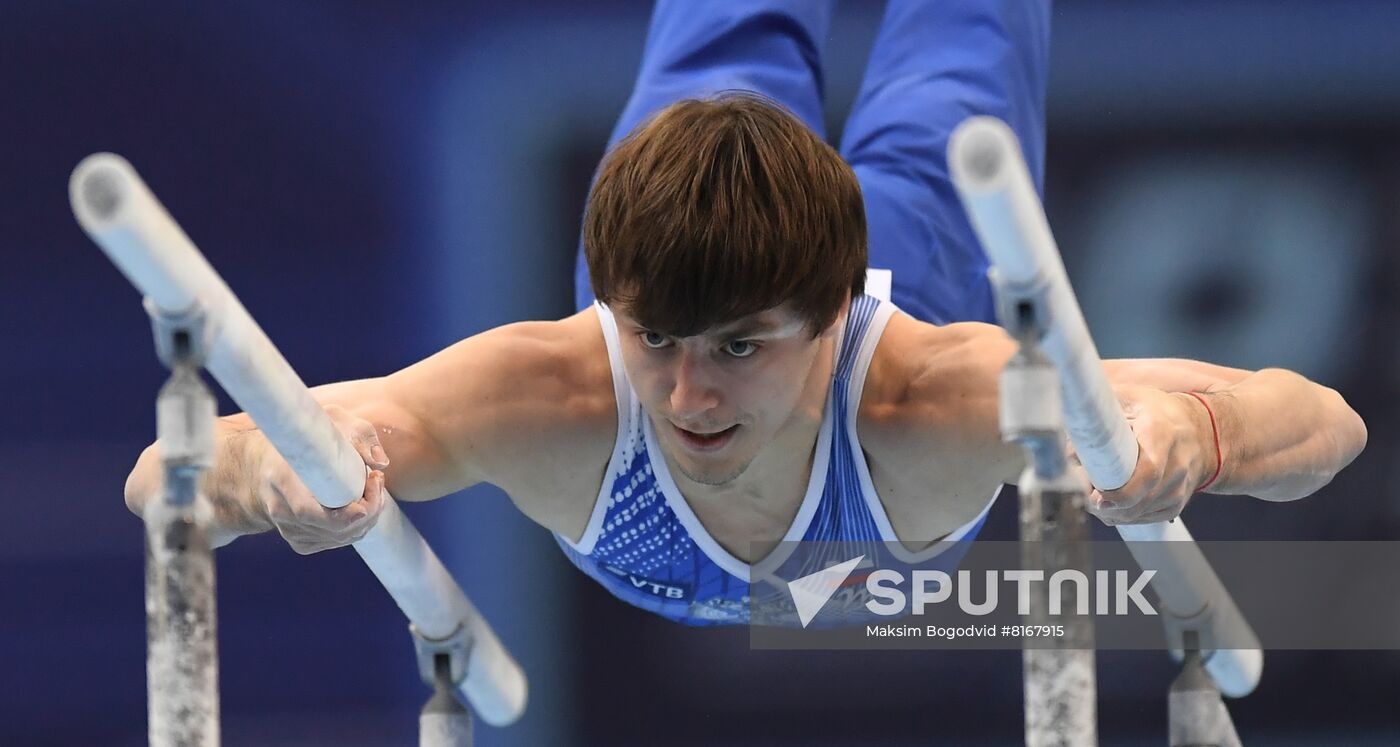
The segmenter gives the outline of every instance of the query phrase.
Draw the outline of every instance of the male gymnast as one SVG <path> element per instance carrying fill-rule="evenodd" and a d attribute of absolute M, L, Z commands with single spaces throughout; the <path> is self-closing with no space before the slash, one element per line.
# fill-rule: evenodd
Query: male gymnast
<path fill-rule="evenodd" d="M 1029 0 L 890 1 L 839 154 L 822 139 L 819 46 L 829 27 L 831 3 L 804 0 L 721 3 L 662 0 L 654 13 L 639 79 L 590 192 L 583 226 L 579 313 L 559 321 L 512 324 L 481 333 L 386 377 L 318 386 L 316 395 L 371 469 L 363 497 L 342 509 L 322 508 L 244 414 L 220 419 L 217 461 L 206 480 L 216 543 L 275 528 L 301 554 L 353 543 L 373 526 L 387 490 L 400 500 L 428 501 L 486 481 L 503 489 L 523 513 L 555 535 L 570 560 L 622 599 L 676 621 L 696 625 L 749 622 L 750 580 L 785 540 L 889 543 L 917 560 L 956 558 L 976 534 L 999 487 L 1020 477 L 1024 455 L 998 435 L 997 378 L 1015 345 L 994 325 L 986 264 L 949 182 L 944 154 L 951 129 L 973 113 L 1000 116 L 1016 130 L 1037 181 L 1041 172 L 1049 3 Z M 1364 448 L 1366 426 L 1337 392 L 1284 370 L 1244 371 L 1194 360 L 1114 360 L 1104 363 L 1141 448 L 1136 470 L 1123 488 L 1091 494 L 1092 512 L 1109 525 L 1175 518 L 1199 489 L 1280 501 L 1301 498 L 1323 486 Z M 126 483 L 126 502 L 139 514 L 162 479 L 154 445 L 143 453 Z"/>

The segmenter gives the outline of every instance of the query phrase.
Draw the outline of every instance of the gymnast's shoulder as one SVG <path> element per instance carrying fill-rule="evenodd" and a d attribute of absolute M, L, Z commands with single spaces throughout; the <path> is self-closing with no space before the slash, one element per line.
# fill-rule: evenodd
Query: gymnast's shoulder
<path fill-rule="evenodd" d="M 874 429 L 886 424 L 901 428 L 915 422 L 959 424 L 970 413 L 983 414 L 986 407 L 996 408 L 998 376 L 1015 349 L 1014 342 L 998 326 L 974 322 L 932 325 L 898 312 L 890 320 L 875 349 L 862 393 L 860 408 L 861 425 Z"/>
<path fill-rule="evenodd" d="M 589 309 L 559 321 L 531 321 L 508 324 L 470 337 L 388 377 L 399 401 L 409 400 L 453 461 L 470 467 L 476 480 L 494 484 L 513 494 L 518 491 L 535 492 L 538 481 L 606 463 L 617 429 L 616 403 L 605 342 L 594 310 Z"/>
<path fill-rule="evenodd" d="M 391 376 L 400 388 L 438 394 L 424 405 L 438 409 L 469 412 L 509 410 L 501 413 L 523 421 L 520 425 L 565 425 L 571 421 L 584 421 L 601 414 L 615 413 L 612 379 L 604 339 L 594 310 L 590 308 L 559 321 L 523 321 L 496 327 L 467 338 Z"/>
<path fill-rule="evenodd" d="M 862 392 L 858 413 L 858 426 L 863 447 L 896 458 L 903 453 L 916 463 L 933 453 L 958 459 L 991 449 L 1000 452 L 1001 440 L 998 428 L 998 380 L 1001 369 L 1014 352 L 1015 344 L 998 326 L 981 323 L 929 324 L 898 312 L 890 320 L 874 352 Z"/>

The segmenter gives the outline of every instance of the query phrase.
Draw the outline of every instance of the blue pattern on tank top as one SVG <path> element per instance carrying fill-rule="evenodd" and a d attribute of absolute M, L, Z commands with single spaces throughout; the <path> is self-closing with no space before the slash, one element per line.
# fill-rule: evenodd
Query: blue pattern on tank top
<path fill-rule="evenodd" d="M 740 624 L 751 622 L 794 624 L 785 586 L 757 579 L 753 582 L 728 571 L 706 554 L 666 498 L 650 452 L 649 421 L 632 396 L 629 432 L 620 434 L 620 467 L 604 478 L 610 481 L 605 512 L 590 553 L 585 554 L 556 534 L 559 545 L 574 564 L 622 600 L 675 621 L 693 625 Z M 863 459 L 858 444 L 852 444 L 847 427 L 853 373 L 864 340 L 882 302 L 868 295 L 852 301 L 844 328 L 823 425 L 823 438 L 829 438 L 824 482 L 815 508 L 804 507 L 811 517 L 801 541 L 842 544 L 824 546 L 844 557 L 802 557 L 803 568 L 778 565 L 775 575 L 789 580 L 864 552 L 869 557 L 880 556 L 894 537 L 885 537 L 865 498 L 856 459 Z M 952 545 L 938 553 L 937 565 L 922 564 L 918 567 L 955 567 L 985 519 L 985 511 Z M 755 574 L 766 578 L 765 562 L 754 565 Z M 794 547 L 786 542 L 774 555 Z M 664 457 L 658 453 L 656 462 L 664 469 Z M 759 611 L 785 609 L 780 615 Z M 801 521 L 805 510 L 799 509 L 797 521 Z M 840 616 L 821 613 L 834 621 Z"/>

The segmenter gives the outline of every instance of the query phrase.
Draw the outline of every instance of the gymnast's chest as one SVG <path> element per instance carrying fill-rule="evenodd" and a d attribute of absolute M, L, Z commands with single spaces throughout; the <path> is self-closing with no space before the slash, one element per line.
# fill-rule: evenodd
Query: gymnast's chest
<path fill-rule="evenodd" d="M 751 564 L 769 555 L 790 529 L 799 511 L 802 500 L 802 491 L 800 484 L 775 495 L 781 498 L 742 496 L 691 500 L 683 497 L 707 534 L 718 544 L 737 559 Z"/>

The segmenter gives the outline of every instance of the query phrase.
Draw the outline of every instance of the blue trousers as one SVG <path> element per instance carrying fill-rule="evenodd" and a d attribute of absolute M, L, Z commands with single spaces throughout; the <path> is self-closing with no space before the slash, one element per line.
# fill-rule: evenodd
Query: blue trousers
<path fill-rule="evenodd" d="M 891 299 L 907 314 L 932 323 L 994 320 L 994 304 L 986 273 L 988 264 L 953 188 L 946 164 L 947 140 L 954 128 L 967 117 L 985 113 L 1007 120 L 1019 138 L 1038 190 L 1043 177 L 1044 107 L 1048 58 L 1050 0 L 889 0 L 861 88 L 848 119 L 839 149 L 861 182 L 868 220 L 870 267 L 892 270 Z M 636 86 L 611 136 L 609 148 L 652 113 L 676 101 L 738 88 L 758 92 L 783 104 L 822 137 L 823 75 L 819 49 L 829 30 L 835 0 L 660 0 L 655 7 Z M 581 252 L 576 272 L 576 299 L 580 309 L 593 301 Z"/>

